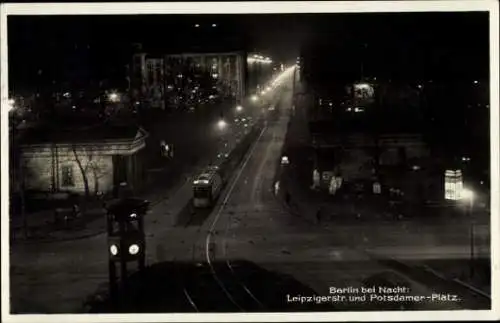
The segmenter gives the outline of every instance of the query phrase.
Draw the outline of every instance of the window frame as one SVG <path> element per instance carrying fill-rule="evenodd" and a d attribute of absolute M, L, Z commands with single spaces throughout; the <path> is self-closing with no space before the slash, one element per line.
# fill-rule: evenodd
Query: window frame
<path fill-rule="evenodd" d="M 61 175 L 60 173 L 61 178 L 60 185 L 63 188 L 72 188 L 76 186 L 75 183 L 75 178 L 74 165 L 69 163 L 61 165 L 60 169 Z M 70 173 L 70 182 L 66 182 L 65 179 L 67 179 L 65 176 L 66 173 L 65 170 L 70 170 L 69 175 Z"/>

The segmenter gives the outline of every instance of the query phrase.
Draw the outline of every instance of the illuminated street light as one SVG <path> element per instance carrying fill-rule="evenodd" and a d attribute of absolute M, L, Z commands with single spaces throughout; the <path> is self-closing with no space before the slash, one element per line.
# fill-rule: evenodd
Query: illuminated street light
<path fill-rule="evenodd" d="M 119 97 L 118 93 L 114 92 L 113 92 L 111 93 L 110 93 L 108 97 L 109 99 L 109 101 L 113 102 L 117 102 L 119 101 Z"/>
<path fill-rule="evenodd" d="M 474 80 L 474 84 L 478 84 L 479 82 L 480 81 Z"/>
<path fill-rule="evenodd" d="M 212 27 L 217 27 L 217 24 L 214 23 L 213 25 L 212 23 Z"/>
<path fill-rule="evenodd" d="M 201 26 L 198 24 L 193 25 L 197 28 Z"/>
<path fill-rule="evenodd" d="M 251 98 L 252 101 L 256 102 L 258 100 L 258 96 L 257 95 L 253 95 Z"/>
<path fill-rule="evenodd" d="M 14 109 L 15 107 L 15 100 L 11 98 L 12 99 L 8 99 L 7 103 L 8 107 L 9 112 L 10 111 Z"/>
<path fill-rule="evenodd" d="M 218 124 L 218 128 L 221 130 L 225 129 L 227 125 L 227 123 L 222 119 L 220 120 L 219 120 Z"/>
<path fill-rule="evenodd" d="M 237 106 L 236 107 L 236 111 L 241 112 L 243 109 L 244 108 L 240 105 L 239 105 Z"/>

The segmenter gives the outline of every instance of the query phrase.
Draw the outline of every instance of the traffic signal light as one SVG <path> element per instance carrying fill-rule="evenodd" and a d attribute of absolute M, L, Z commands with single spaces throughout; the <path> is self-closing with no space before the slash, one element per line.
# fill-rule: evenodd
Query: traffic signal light
<path fill-rule="evenodd" d="M 110 236 L 108 239 L 108 247 L 110 260 L 115 261 L 131 261 L 138 260 L 144 255 L 145 249 L 145 239 L 144 235 L 140 232 L 133 232 L 133 231 L 121 236 Z"/>
<path fill-rule="evenodd" d="M 145 200 L 133 198 L 126 198 L 111 204 L 107 207 L 108 212 L 107 217 L 108 241 L 107 245 L 109 261 L 109 276 L 111 291 L 112 295 L 116 295 L 117 287 L 117 268 L 116 264 L 120 263 L 121 272 L 120 277 L 124 285 L 127 280 L 127 263 L 137 261 L 139 270 L 145 268 L 146 242 L 144 228 L 144 218 L 149 208 L 149 202 Z"/>

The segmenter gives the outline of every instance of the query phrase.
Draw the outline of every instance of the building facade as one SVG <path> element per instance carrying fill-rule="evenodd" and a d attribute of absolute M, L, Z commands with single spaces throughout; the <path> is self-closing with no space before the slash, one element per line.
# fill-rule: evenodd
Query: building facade
<path fill-rule="evenodd" d="M 133 59 L 131 67 L 130 86 L 130 95 L 133 101 L 141 103 L 154 108 L 165 109 L 165 98 L 164 60 L 160 58 L 150 57 L 145 53 L 137 53 L 133 55 Z"/>
<path fill-rule="evenodd" d="M 245 54 L 241 52 L 205 53 L 184 53 L 152 56 L 143 52 L 134 54 L 130 70 L 130 90 L 132 99 L 153 108 L 161 108 L 176 107 L 182 102 L 187 102 L 191 99 L 197 99 L 196 91 L 203 90 L 207 92 L 206 84 L 199 84 L 203 78 L 209 78 L 212 83 L 216 84 L 217 91 L 226 97 L 232 97 L 239 101 L 245 94 L 245 73 L 246 65 Z"/>
<path fill-rule="evenodd" d="M 315 167 L 323 179 L 332 175 L 341 177 L 345 183 L 364 183 L 365 189 L 369 189 L 367 183 L 380 182 L 383 194 L 387 194 L 391 188 L 399 189 L 405 193 L 405 199 L 413 201 L 439 198 L 441 195 L 440 176 L 436 176 L 436 170 L 432 158 L 430 150 L 420 134 L 410 133 L 390 133 L 381 135 L 376 138 L 367 134 L 348 134 L 332 136 L 313 136 L 313 145 L 315 149 Z M 322 183 L 329 183 L 325 179 Z M 323 185 L 323 189 L 327 189 L 327 186 Z M 378 155 L 378 167 L 376 161 Z"/>
<path fill-rule="evenodd" d="M 143 175 L 142 161 L 140 152 L 145 146 L 145 140 L 148 134 L 143 129 L 128 130 L 126 135 L 112 137 L 91 135 L 83 141 L 82 137 L 71 139 L 70 135 L 56 139 L 24 143 L 21 147 L 21 159 L 22 175 L 20 180 L 24 181 L 24 190 L 29 191 L 54 193 L 63 192 L 81 194 L 88 193 L 92 195 L 99 193 L 116 193 L 117 189 L 124 183 L 133 190 L 141 187 Z"/>
<path fill-rule="evenodd" d="M 225 52 L 221 53 L 185 53 L 165 56 L 165 71 L 167 78 L 177 78 L 180 72 L 179 67 L 184 66 L 195 73 L 207 73 L 221 85 L 225 95 L 240 99 L 245 95 L 245 78 L 246 58 L 244 52 Z"/>

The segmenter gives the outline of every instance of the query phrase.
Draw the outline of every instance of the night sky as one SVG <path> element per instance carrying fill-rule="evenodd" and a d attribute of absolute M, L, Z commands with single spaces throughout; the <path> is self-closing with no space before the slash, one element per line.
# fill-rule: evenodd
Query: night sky
<path fill-rule="evenodd" d="M 472 79 L 488 77 L 489 57 L 488 13 L 397 13 L 393 14 L 314 14 L 292 15 L 210 15 L 102 16 L 84 16 L 8 17 L 9 71 L 11 86 L 16 89 L 30 89 L 34 83 L 68 80 L 77 78 L 81 80 L 107 79 L 116 80 L 123 78 L 126 64 L 130 58 L 133 43 L 142 43 L 147 50 L 155 53 L 189 51 L 257 50 L 271 56 L 276 60 L 292 62 L 298 54 L 304 55 L 310 70 L 320 77 L 359 78 L 361 58 L 365 63 L 365 73 L 369 75 L 410 81 L 416 79 Z M 199 23 L 201 28 L 194 28 L 194 23 Z M 210 26 L 216 22 L 216 29 Z"/>

